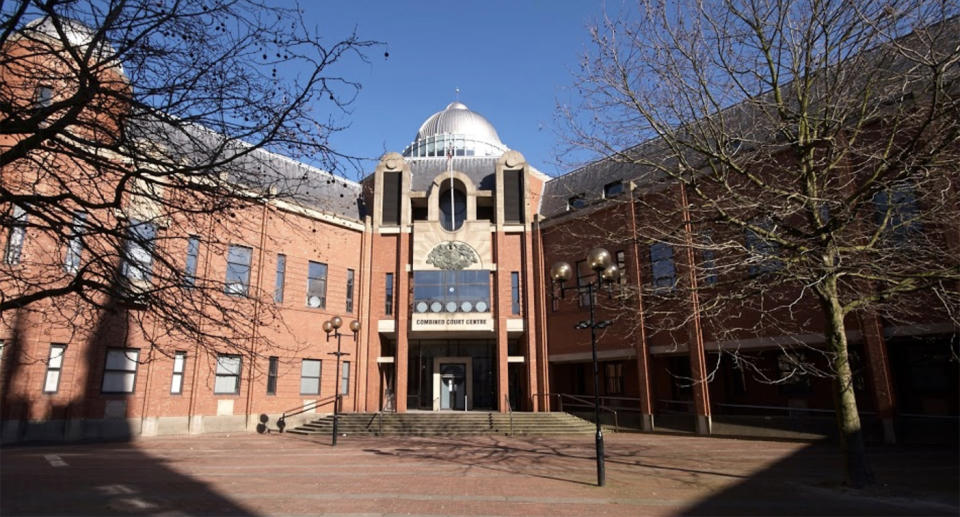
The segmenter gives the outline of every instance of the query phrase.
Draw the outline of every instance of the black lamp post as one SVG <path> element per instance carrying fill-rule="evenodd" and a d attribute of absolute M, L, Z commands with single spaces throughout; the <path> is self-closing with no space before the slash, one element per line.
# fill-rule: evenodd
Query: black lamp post
<path fill-rule="evenodd" d="M 597 481 L 598 486 L 604 486 L 605 482 L 604 449 L 603 436 L 600 419 L 599 370 L 596 330 L 609 326 L 612 322 L 608 320 L 602 321 L 596 321 L 595 312 L 594 293 L 599 292 L 604 282 L 611 282 L 620 277 L 620 271 L 616 264 L 613 264 L 610 252 L 603 248 L 598 247 L 590 250 L 586 258 L 587 264 L 595 273 L 595 279 L 584 286 L 577 285 L 578 294 L 582 294 L 581 288 L 586 287 L 587 291 L 589 312 L 590 316 L 589 320 L 579 322 L 575 328 L 581 330 L 590 328 L 594 381 L 594 396 L 596 431 L 596 447 Z M 567 262 L 557 262 L 551 267 L 550 274 L 551 278 L 560 287 L 560 297 L 564 295 L 565 288 L 563 284 L 573 278 L 573 270 Z"/>
<path fill-rule="evenodd" d="M 332 446 L 336 446 L 337 442 L 338 428 L 338 418 L 339 408 L 342 398 L 342 373 L 340 370 L 340 357 L 351 354 L 341 351 L 341 340 L 342 334 L 338 331 L 342 324 L 342 320 L 339 316 L 335 316 L 322 324 L 323 329 L 327 336 L 328 342 L 331 337 L 331 331 L 337 340 L 337 351 L 328 354 L 336 356 L 336 393 L 334 403 L 332 434 Z M 360 323 L 355 320 L 350 323 L 349 327 L 355 340 L 360 329 Z"/>

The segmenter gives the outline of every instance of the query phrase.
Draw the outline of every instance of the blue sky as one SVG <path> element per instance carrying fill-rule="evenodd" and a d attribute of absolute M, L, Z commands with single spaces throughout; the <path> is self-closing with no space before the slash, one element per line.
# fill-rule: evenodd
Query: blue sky
<path fill-rule="evenodd" d="M 455 99 L 455 88 L 461 88 L 460 101 L 492 122 L 505 145 L 522 152 L 530 163 L 551 176 L 568 171 L 568 167 L 555 165 L 559 143 L 555 103 L 572 83 L 572 75 L 589 43 L 588 24 L 602 14 L 602 3 L 590 1 L 554 0 L 460 2 L 359 0 L 347 2 L 302 2 L 306 20 L 331 38 L 342 37 L 355 28 L 360 38 L 383 41 L 386 46 L 369 51 L 369 64 L 355 60 L 339 65 L 336 72 L 362 83 L 362 89 L 345 120 L 351 127 L 332 138 L 333 146 L 343 152 L 375 158 L 385 151 L 403 151 L 425 119 Z M 373 161 L 364 166 L 366 172 L 372 171 Z"/>

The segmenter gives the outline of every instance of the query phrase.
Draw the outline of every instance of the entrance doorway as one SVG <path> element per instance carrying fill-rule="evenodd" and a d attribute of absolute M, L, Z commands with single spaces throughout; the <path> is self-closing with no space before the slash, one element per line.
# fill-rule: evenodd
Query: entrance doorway
<path fill-rule="evenodd" d="M 436 396 L 433 405 L 433 411 L 446 410 L 463 411 L 471 409 L 472 403 L 472 359 L 468 357 L 436 357 L 434 361 L 434 387 L 433 392 Z"/>

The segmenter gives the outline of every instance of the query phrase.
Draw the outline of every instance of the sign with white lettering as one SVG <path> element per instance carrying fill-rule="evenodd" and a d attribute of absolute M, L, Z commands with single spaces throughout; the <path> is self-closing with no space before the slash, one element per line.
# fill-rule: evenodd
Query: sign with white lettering
<path fill-rule="evenodd" d="M 487 314 L 467 314 L 461 313 L 439 314 L 414 314 L 412 319 L 411 326 L 412 331 L 493 331 L 493 319 L 491 315 Z"/>

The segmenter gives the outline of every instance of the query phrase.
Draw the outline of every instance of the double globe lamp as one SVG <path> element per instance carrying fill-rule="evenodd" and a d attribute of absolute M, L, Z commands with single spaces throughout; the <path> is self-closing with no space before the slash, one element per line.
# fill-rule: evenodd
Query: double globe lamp
<path fill-rule="evenodd" d="M 342 398 L 342 373 L 340 369 L 340 362 L 341 356 L 350 354 L 341 351 L 341 339 L 342 335 L 339 330 L 344 322 L 340 316 L 335 316 L 321 325 L 325 333 L 328 341 L 332 336 L 337 338 L 337 351 L 328 355 L 336 355 L 336 366 L 337 384 L 334 402 L 332 433 L 332 445 L 336 446 L 337 442 L 338 428 L 338 418 L 339 408 Z M 349 324 L 349 328 L 352 333 L 355 341 L 361 327 L 360 321 L 354 320 Z"/>
<path fill-rule="evenodd" d="M 581 330 L 589 328 L 591 332 L 591 340 L 594 381 L 594 404 L 596 428 L 596 447 L 597 481 L 598 486 L 605 486 L 604 449 L 603 437 L 600 419 L 599 370 L 596 330 L 604 328 L 610 325 L 612 321 L 596 321 L 594 297 L 595 293 L 599 292 L 603 285 L 618 281 L 621 277 L 621 271 L 614 262 L 609 251 L 599 246 L 588 251 L 586 262 L 589 268 L 595 273 L 594 280 L 584 285 L 579 283 L 575 287 L 580 295 L 585 288 L 587 296 L 590 318 L 577 324 L 576 328 Z M 565 290 L 564 284 L 573 279 L 574 271 L 568 262 L 555 262 L 550 269 L 551 279 L 556 283 L 560 290 L 560 296 L 563 297 Z"/>

